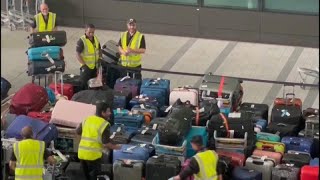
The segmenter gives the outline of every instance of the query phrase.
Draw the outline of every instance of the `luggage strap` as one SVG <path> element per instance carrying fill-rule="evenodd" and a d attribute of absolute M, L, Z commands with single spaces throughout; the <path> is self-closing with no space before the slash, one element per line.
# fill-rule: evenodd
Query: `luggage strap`
<path fill-rule="evenodd" d="M 196 117 L 195 118 L 196 126 L 199 126 L 200 116 L 200 111 L 198 105 L 196 108 Z"/>
<path fill-rule="evenodd" d="M 223 115 L 225 114 L 220 113 L 221 118 L 223 119 L 223 123 L 226 128 L 227 136 L 229 139 L 230 135 L 230 134 L 228 122 L 225 116 Z"/>
<path fill-rule="evenodd" d="M 218 97 L 221 98 L 222 98 L 222 93 L 224 85 L 224 79 L 225 81 L 224 76 L 222 76 L 220 82 L 218 93 Z"/>

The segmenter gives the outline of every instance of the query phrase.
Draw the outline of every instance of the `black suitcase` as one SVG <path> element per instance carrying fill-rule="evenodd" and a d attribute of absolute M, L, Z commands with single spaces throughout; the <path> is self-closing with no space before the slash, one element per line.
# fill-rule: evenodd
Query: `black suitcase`
<path fill-rule="evenodd" d="M 219 114 L 220 112 L 220 110 L 217 104 L 217 101 L 215 100 L 204 100 L 199 103 L 199 112 L 200 110 L 199 117 L 199 122 L 198 126 L 206 126 L 207 122 L 207 121 L 211 119 L 212 115 Z M 192 123 L 194 125 L 196 125 L 195 119 Z"/>
<path fill-rule="evenodd" d="M 283 155 L 282 162 L 284 164 L 292 164 L 296 167 L 300 168 L 305 165 L 308 165 L 310 163 L 311 157 L 310 155 L 302 152 L 297 152 L 293 153 L 286 153 Z"/>
<path fill-rule="evenodd" d="M 43 61 L 29 61 L 28 64 L 28 72 L 27 70 L 28 76 L 30 76 L 44 74 L 46 74 L 53 73 L 57 71 L 64 72 L 65 70 L 65 62 L 64 60 L 54 61 L 54 64 L 52 64 L 49 60 L 45 60 Z"/>
<path fill-rule="evenodd" d="M 48 31 L 46 32 L 39 32 L 33 33 L 28 37 L 29 39 L 29 43 L 30 47 L 34 47 L 51 46 L 62 46 L 66 45 L 67 41 L 66 31 Z"/>
<path fill-rule="evenodd" d="M 154 138 L 158 132 L 158 131 L 148 127 L 142 127 L 144 128 L 139 129 L 137 133 L 131 140 L 132 143 L 137 143 L 148 144 L 152 144 L 152 142 Z"/>
<path fill-rule="evenodd" d="M 159 155 L 161 156 L 154 156 L 148 159 L 147 163 L 146 164 L 146 180 L 166 180 L 172 177 L 178 175 L 181 169 L 181 162 L 178 158 L 178 157 L 163 155 Z"/>
<path fill-rule="evenodd" d="M 103 44 L 101 51 L 102 49 L 103 61 L 104 61 L 108 63 L 115 63 L 115 65 L 118 61 L 120 57 L 120 54 L 118 48 L 118 43 L 112 40 L 107 41 L 104 45 Z"/>
<path fill-rule="evenodd" d="M 272 109 L 271 116 L 271 122 L 278 123 L 290 124 L 295 125 L 299 125 L 300 129 L 301 130 L 305 127 L 302 115 L 302 112 L 300 108 L 296 106 L 295 106 L 275 105 Z"/>
<path fill-rule="evenodd" d="M 119 72 L 123 71 L 116 68 L 112 66 L 114 66 L 118 67 L 118 65 L 105 62 L 103 59 L 101 62 L 101 64 L 103 71 L 103 82 L 105 82 L 107 86 L 113 89 L 117 79 L 121 77 L 121 73 Z"/>
<path fill-rule="evenodd" d="M 281 138 L 285 136 L 297 136 L 299 132 L 299 125 L 294 125 L 290 124 L 278 123 L 272 122 L 267 126 L 266 131 L 266 132 L 276 134 L 278 134 Z"/>
<path fill-rule="evenodd" d="M 82 90 L 81 80 L 80 79 L 80 75 L 68 74 L 64 74 L 63 77 L 63 81 L 64 83 L 73 85 L 74 89 L 74 93 L 76 93 Z"/>
<path fill-rule="evenodd" d="M 74 96 L 70 99 L 73 101 L 89 104 L 93 104 L 95 105 L 97 101 L 105 101 L 111 105 L 112 105 L 113 97 L 113 91 L 111 90 L 84 90 L 72 95 Z"/>
<path fill-rule="evenodd" d="M 268 116 L 269 106 L 266 104 L 262 104 L 252 103 L 244 102 L 246 103 L 242 103 L 240 107 L 240 112 L 250 112 L 254 113 L 254 119 L 258 119 L 262 118 L 263 119 L 268 120 Z"/>

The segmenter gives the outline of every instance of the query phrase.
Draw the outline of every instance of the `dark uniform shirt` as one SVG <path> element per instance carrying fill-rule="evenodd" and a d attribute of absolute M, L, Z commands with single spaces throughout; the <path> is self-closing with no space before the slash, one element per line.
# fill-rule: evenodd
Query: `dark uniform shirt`
<path fill-rule="evenodd" d="M 77 41 L 76 52 L 81 53 L 83 52 L 84 48 L 84 44 L 82 40 L 81 39 L 81 38 Z M 93 38 L 93 40 L 91 40 L 89 39 L 94 46 L 95 48 L 96 46 L 96 45 Z M 101 46 L 99 42 L 98 47 L 100 50 L 101 48 Z M 89 38 L 85 35 L 87 39 Z"/>
<path fill-rule="evenodd" d="M 37 27 L 36 20 L 34 17 L 32 24 L 31 22 L 31 27 L 34 29 Z M 48 21 L 49 13 L 48 16 L 45 16 L 42 14 L 43 17 L 46 24 L 47 26 L 48 23 Z M 55 23 L 55 27 L 57 27 L 58 26 L 57 19 L 56 19 Z"/>
<path fill-rule="evenodd" d="M 142 36 L 140 46 L 139 48 L 147 49 L 146 48 L 145 38 L 143 34 Z M 127 36 L 127 46 L 128 46 L 131 40 L 134 35 L 133 33 L 132 37 L 128 31 Z M 119 46 L 122 47 L 121 38 L 120 39 L 118 43 Z"/>
<path fill-rule="evenodd" d="M 106 144 L 110 142 L 110 125 L 108 125 L 105 129 L 102 134 L 102 143 L 105 144 Z M 82 123 L 77 127 L 76 132 L 79 136 L 80 135 L 82 134 Z"/>

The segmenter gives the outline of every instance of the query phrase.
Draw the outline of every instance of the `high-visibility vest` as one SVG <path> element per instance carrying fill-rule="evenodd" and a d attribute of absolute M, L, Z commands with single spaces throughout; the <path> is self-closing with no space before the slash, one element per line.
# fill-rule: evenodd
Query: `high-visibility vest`
<path fill-rule="evenodd" d="M 97 116 L 89 116 L 86 120 L 82 122 L 82 132 L 81 139 L 79 144 L 78 153 L 78 158 L 82 160 L 95 160 L 102 157 L 103 144 L 102 143 L 102 135 L 106 127 L 110 125 L 109 122 L 102 118 Z"/>
<path fill-rule="evenodd" d="M 84 49 L 81 55 L 85 63 L 90 69 L 94 69 L 96 66 L 97 61 L 98 63 L 99 57 L 99 42 L 97 37 L 95 35 L 94 38 L 94 44 L 84 35 L 79 39 L 81 39 L 84 45 Z"/>
<path fill-rule="evenodd" d="M 196 160 L 199 166 L 199 173 L 194 175 L 195 180 L 216 180 L 218 179 L 217 172 L 218 155 L 213 151 L 212 150 L 208 150 L 206 151 L 197 153 L 194 157 Z"/>
<path fill-rule="evenodd" d="M 16 143 L 13 146 L 14 154 L 16 158 L 15 179 L 16 180 L 24 180 L 28 179 L 37 180 L 43 180 L 44 152 L 46 147 L 45 146 L 45 142 L 37 140 L 30 139 L 26 139 Z"/>
<path fill-rule="evenodd" d="M 35 16 L 36 24 L 38 31 L 39 32 L 52 31 L 55 27 L 56 18 L 56 14 L 54 13 L 49 12 L 48 16 L 48 20 L 47 25 L 44 19 L 42 14 L 40 13 L 36 14 Z"/>
<path fill-rule="evenodd" d="M 128 31 L 121 33 L 121 45 L 123 50 L 125 50 L 129 47 L 132 49 L 139 49 L 141 42 L 141 41 L 143 34 L 142 34 L 138 31 L 136 31 L 136 32 L 127 46 L 127 35 Z M 141 61 L 142 55 L 140 54 L 132 53 L 127 56 L 121 55 L 121 64 L 122 66 L 131 67 L 136 67 L 141 65 Z"/>

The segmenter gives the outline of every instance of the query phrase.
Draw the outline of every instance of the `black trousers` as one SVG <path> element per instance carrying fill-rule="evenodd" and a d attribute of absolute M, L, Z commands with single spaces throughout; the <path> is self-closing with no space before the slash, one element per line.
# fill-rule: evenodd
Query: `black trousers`
<path fill-rule="evenodd" d="M 99 158 L 99 159 L 91 161 L 85 160 L 80 160 L 81 165 L 83 170 L 86 177 L 86 180 L 97 180 L 97 174 L 98 176 L 101 172 L 101 158 Z"/>
<path fill-rule="evenodd" d="M 142 80 L 142 77 L 141 70 L 126 70 L 122 69 L 124 70 L 120 70 L 121 77 L 127 76 L 128 75 L 133 78 L 136 79 Z M 141 68 L 141 64 L 140 66 L 135 67 L 137 68 Z"/>
<path fill-rule="evenodd" d="M 84 90 L 88 89 L 88 81 L 92 78 L 98 77 L 97 76 L 97 70 L 96 68 L 92 69 L 91 69 L 86 66 L 84 66 L 80 68 L 80 78 L 82 90 Z"/>

